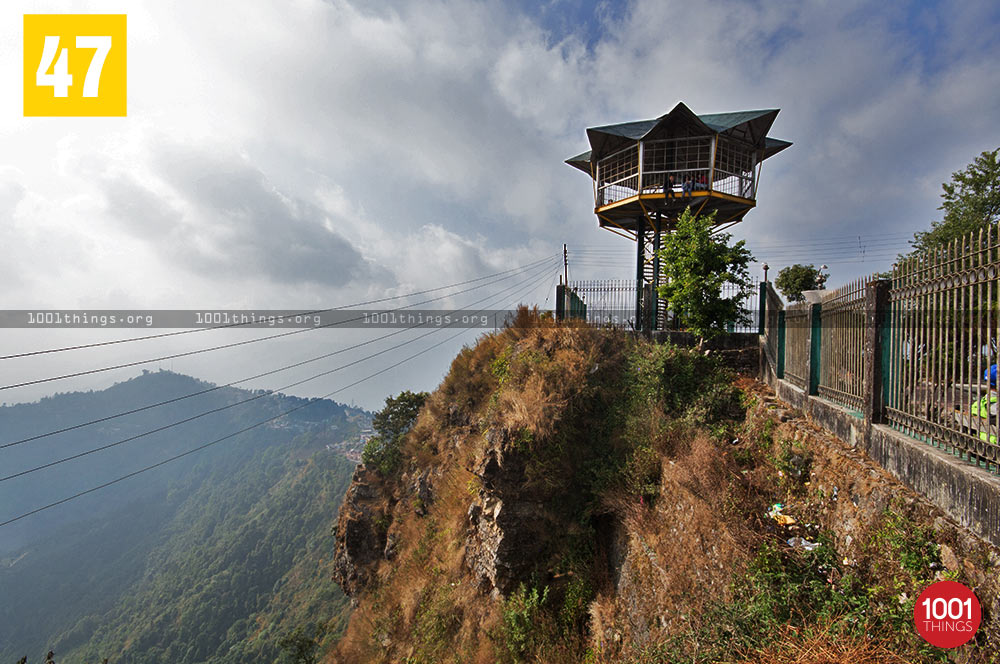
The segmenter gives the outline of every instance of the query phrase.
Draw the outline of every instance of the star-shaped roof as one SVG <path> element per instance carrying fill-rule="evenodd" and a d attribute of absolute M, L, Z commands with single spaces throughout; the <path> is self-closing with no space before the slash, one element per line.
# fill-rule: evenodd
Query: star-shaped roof
<path fill-rule="evenodd" d="M 629 122 L 588 128 L 587 133 L 592 149 L 566 160 L 569 164 L 591 175 L 591 160 L 601 158 L 636 141 L 676 135 L 678 129 L 688 129 L 688 135 L 702 135 L 721 134 L 735 136 L 763 149 L 762 160 L 767 158 L 790 146 L 789 142 L 766 136 L 780 109 L 754 110 L 700 115 L 696 115 L 681 101 L 669 112 L 655 119 Z"/>

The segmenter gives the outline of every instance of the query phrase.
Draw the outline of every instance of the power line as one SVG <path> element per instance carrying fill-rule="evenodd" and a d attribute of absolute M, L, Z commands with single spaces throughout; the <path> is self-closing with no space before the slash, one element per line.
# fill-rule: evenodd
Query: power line
<path fill-rule="evenodd" d="M 114 419 L 205 394 L 311 363 L 323 359 L 347 352 L 405 332 L 415 328 L 404 328 L 388 334 L 309 359 L 227 383 L 177 397 L 110 415 L 45 433 L 32 436 L 0 445 L 0 450 L 17 445 Z M 537 267 L 524 269 L 525 273 L 534 271 Z M 479 300 L 468 306 L 477 304 L 483 300 Z M 541 266 L 544 271 L 550 266 Z M 525 282 L 515 283 L 515 287 Z M 405 309 L 404 307 L 393 311 Z"/>
<path fill-rule="evenodd" d="M 469 331 L 461 329 L 458 333 L 389 366 L 343 387 L 328 393 L 316 400 L 310 401 L 290 409 L 272 417 L 169 458 L 119 477 L 115 479 L 24 513 L 0 523 L 0 528 L 27 517 L 95 492 L 159 467 L 202 450 L 273 421 L 283 416 L 309 406 L 393 369 L 450 341 Z M 537 281 L 528 288 L 523 293 L 536 286 Z"/>
<path fill-rule="evenodd" d="M 805 241 L 794 243 L 784 243 L 776 244 L 760 243 L 754 240 L 746 240 L 747 246 L 754 250 L 761 250 L 766 251 L 787 249 L 791 250 L 804 249 L 828 249 L 832 250 L 847 249 L 857 247 L 892 247 L 904 245 L 909 241 L 903 238 L 897 239 L 872 240 L 855 237 L 832 241 Z M 570 255 L 580 257 L 615 256 L 627 256 L 635 253 L 626 249 L 614 248 L 607 249 L 579 250 L 570 250 Z"/>
<path fill-rule="evenodd" d="M 782 247 L 763 247 L 759 245 L 747 245 L 753 253 L 774 253 L 787 254 L 809 252 L 813 253 L 822 252 L 839 253 L 855 251 L 880 251 L 889 250 L 899 247 L 903 250 L 908 249 L 897 242 L 887 243 L 846 243 L 841 246 L 831 246 L 827 248 L 812 247 L 803 245 L 786 245 Z M 634 252 L 613 252 L 599 253 L 595 252 L 582 255 L 573 254 L 575 262 L 602 259 L 627 259 L 635 256 Z"/>
<path fill-rule="evenodd" d="M 826 259 L 868 257 L 894 258 L 900 254 L 882 251 L 875 251 L 873 252 L 854 252 L 832 253 L 790 254 L 762 255 L 762 258 L 772 261 L 781 261 L 781 260 L 802 262 L 804 260 L 815 259 L 825 263 Z"/>
<path fill-rule="evenodd" d="M 859 239 L 863 242 L 877 242 L 899 240 L 909 240 L 913 238 L 913 233 L 886 233 L 882 234 L 854 235 L 849 236 L 843 235 L 823 237 L 805 240 L 795 244 L 788 245 L 786 241 L 780 240 L 776 242 L 763 242 L 764 246 L 780 246 L 784 245 L 791 246 L 829 244 L 833 244 L 849 242 L 856 243 Z M 615 251 L 615 247 L 603 245 L 573 245 L 569 247 L 571 254 L 595 251 Z"/>
<path fill-rule="evenodd" d="M 250 324 L 249 322 L 241 322 L 202 328 L 192 329 L 131 338 L 34 351 L 0 356 L 0 360 L 5 360 L 45 354 L 77 350 L 161 338 L 228 328 L 238 327 Z M 318 310 L 302 312 L 298 315 L 310 315 L 345 309 L 352 307 L 369 305 L 404 298 L 477 282 L 541 263 L 557 255 L 554 254 L 533 263 L 477 278 L 444 286 L 393 296 Z"/>
<path fill-rule="evenodd" d="M 113 370 L 195 355 L 208 352 L 247 345 L 258 342 L 331 327 L 362 319 L 362 316 L 353 319 L 276 334 L 222 345 L 121 364 L 95 369 L 66 374 L 1 386 L 0 391 L 82 376 L 95 374 Z M 489 283 L 447 294 L 402 307 L 401 309 L 420 305 L 472 291 L 483 287 Z M 541 262 L 536 262 L 516 269 L 529 269 Z M 501 281 L 515 275 L 512 274 L 497 280 Z"/>
<path fill-rule="evenodd" d="M 354 361 L 272 390 L 268 390 L 239 401 L 200 413 L 196 415 L 101 446 L 18 472 L 0 478 L 1 482 L 33 473 L 38 471 L 127 443 L 143 437 L 164 431 L 218 412 L 239 406 L 311 381 L 316 379 L 356 365 L 424 338 L 439 331 L 444 328 L 435 328 L 426 333 Z M 492 300 L 504 295 L 530 281 L 536 281 L 539 274 L 544 274 L 547 279 L 547 269 L 543 269 L 499 293 L 492 294 L 467 306 L 473 306 L 487 300 Z M 419 324 L 403 330 L 404 331 L 415 329 Z"/>

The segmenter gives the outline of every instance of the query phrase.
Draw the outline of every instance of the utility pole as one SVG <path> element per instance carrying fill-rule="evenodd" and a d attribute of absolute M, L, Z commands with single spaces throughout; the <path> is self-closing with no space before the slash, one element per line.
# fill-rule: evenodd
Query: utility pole
<path fill-rule="evenodd" d="M 564 242 L 563 250 L 564 266 L 564 282 L 568 287 L 568 253 L 567 246 Z"/>

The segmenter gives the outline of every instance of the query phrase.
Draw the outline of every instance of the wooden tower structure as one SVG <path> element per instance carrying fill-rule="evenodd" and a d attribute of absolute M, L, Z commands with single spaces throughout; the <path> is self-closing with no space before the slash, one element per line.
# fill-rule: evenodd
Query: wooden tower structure
<path fill-rule="evenodd" d="M 587 128 L 591 149 L 565 161 L 591 176 L 593 185 L 594 209 L 600 226 L 636 242 L 636 328 L 644 331 L 662 329 L 666 312 L 664 304 L 656 295 L 660 274 L 658 253 L 662 236 L 671 231 L 682 212 L 689 206 L 698 214 L 716 213 L 716 229 L 720 230 L 738 223 L 756 204 L 756 195 L 763 161 L 790 146 L 789 142 L 766 136 L 780 110 L 775 109 L 696 115 L 681 101 L 669 112 L 655 119 Z"/>

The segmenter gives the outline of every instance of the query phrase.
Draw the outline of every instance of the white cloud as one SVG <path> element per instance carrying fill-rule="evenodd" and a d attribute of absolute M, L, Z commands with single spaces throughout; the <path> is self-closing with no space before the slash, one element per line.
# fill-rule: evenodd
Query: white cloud
<path fill-rule="evenodd" d="M 892 6 L 861 0 L 839 3 L 689 3 L 636 0 L 623 12 L 592 23 L 601 33 L 573 32 L 559 2 L 530 15 L 498 0 L 404 0 L 375 4 L 346 1 L 103 2 L 80 0 L 73 11 L 127 11 L 129 18 L 129 117 L 125 119 L 34 119 L 20 117 L 20 93 L 0 98 L 0 278 L 16 286 L 10 306 L 95 306 L 129 302 L 139 306 L 247 305 L 280 307 L 330 305 L 459 281 L 554 253 L 565 242 L 626 249 L 624 241 L 596 229 L 587 178 L 561 161 L 586 148 L 585 126 L 658 116 L 682 99 L 698 113 L 769 107 L 782 109 L 772 133 L 796 144 L 765 165 L 759 204 L 737 231 L 757 246 L 822 238 L 920 230 L 937 216 L 939 183 L 982 151 L 1000 145 L 1000 82 L 996 8 L 984 1 L 928 9 L 918 2 Z M 20 13 L 65 10 L 44 2 L 13 2 L 0 7 L 0 87 L 20 91 Z M 883 266 L 833 266 L 834 282 Z M 617 271 L 575 269 L 579 277 L 629 276 L 630 266 Z M 825 262 L 822 254 L 803 252 L 805 262 Z"/>

